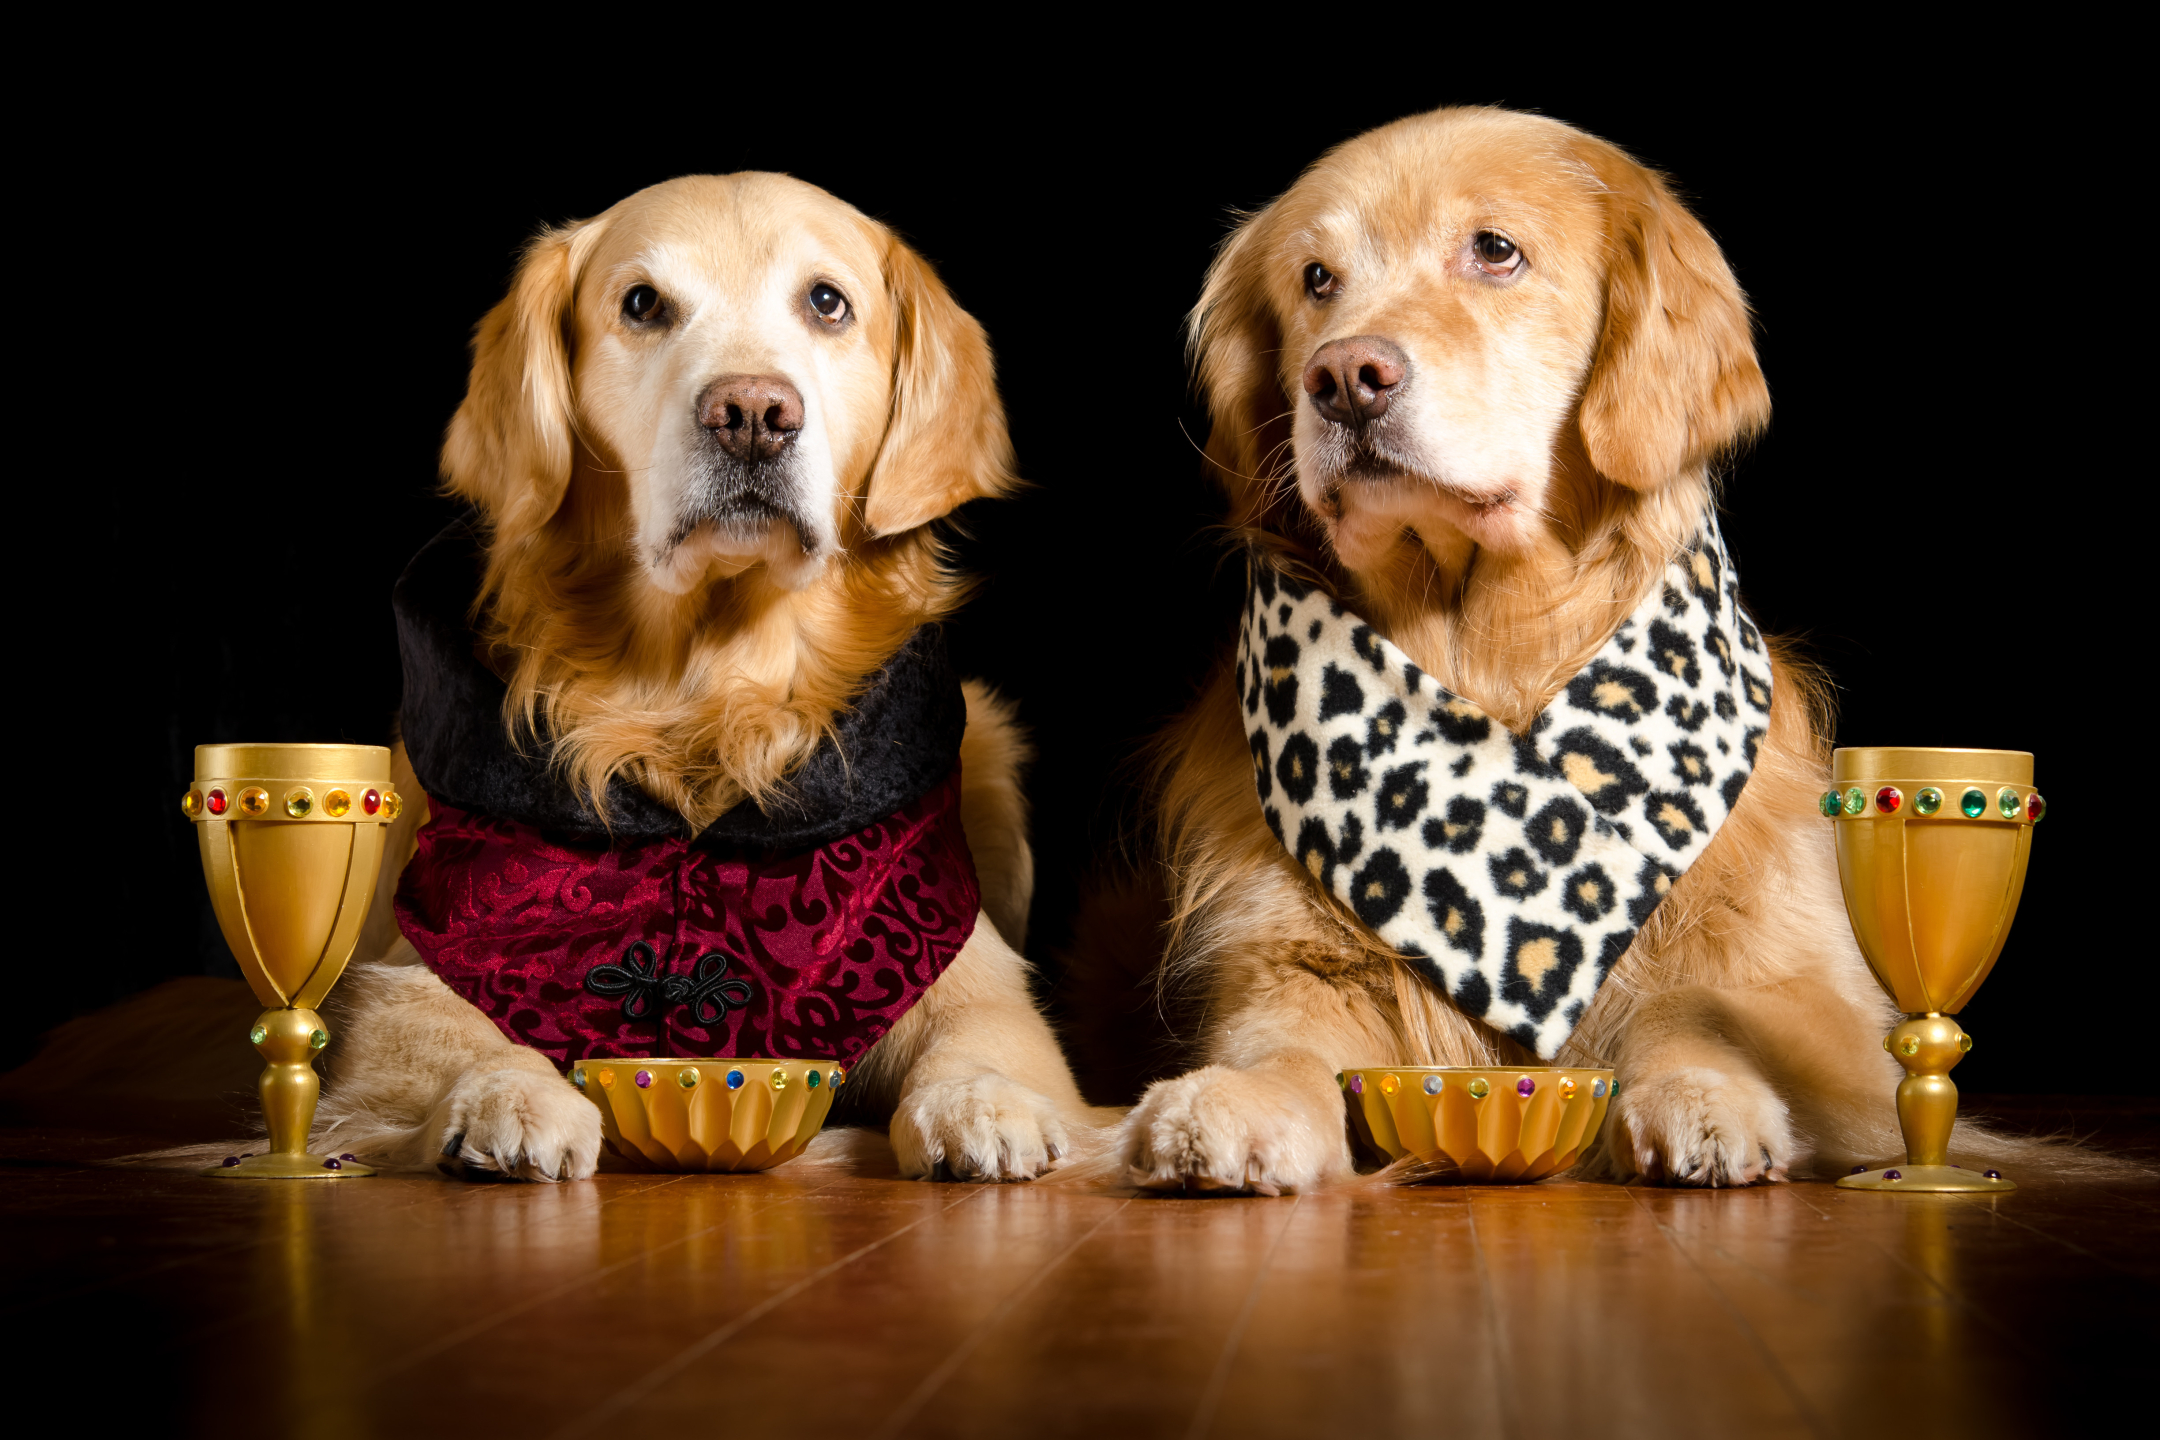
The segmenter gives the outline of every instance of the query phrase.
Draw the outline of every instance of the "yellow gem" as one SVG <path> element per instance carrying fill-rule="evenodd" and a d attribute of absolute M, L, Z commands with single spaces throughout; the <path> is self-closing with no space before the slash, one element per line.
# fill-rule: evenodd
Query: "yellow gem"
<path fill-rule="evenodd" d="M 1900 1044 L 1899 1048 L 1905 1055 L 1910 1056 L 1917 1054 L 1920 1044 L 1917 1038 L 1912 1036 L 1907 1036 Z"/>
<path fill-rule="evenodd" d="M 771 1087 L 777 1091 L 785 1089 L 787 1084 L 787 1076 L 784 1070 L 776 1066 L 771 1075 Z"/>
<path fill-rule="evenodd" d="M 402 799 L 394 791 L 384 790 L 382 797 L 383 812 L 386 819 L 394 821 L 398 818 L 402 810 Z"/>
<path fill-rule="evenodd" d="M 1973 1046 L 1973 1041 L 1969 1034 L 1960 1033 L 1959 1044 L 1961 1053 L 1969 1053 Z"/>
<path fill-rule="evenodd" d="M 244 814 L 251 816 L 260 816 L 266 812 L 269 804 L 267 792 L 260 788 L 251 786 L 243 790 L 238 801 L 239 807 Z"/>
<path fill-rule="evenodd" d="M 1562 1077 L 1559 1082 L 1558 1087 L 1560 1095 L 1563 1100 L 1569 1100 L 1573 1098 L 1576 1092 L 1576 1083 L 1571 1077 Z"/>
<path fill-rule="evenodd" d="M 297 819 L 306 817 L 314 808 L 314 796 L 312 791 L 305 787 L 298 787 L 287 794 L 284 803 L 285 812 L 291 817 Z"/>
<path fill-rule="evenodd" d="M 686 1090 L 693 1088 L 699 1083 L 700 1075 L 696 1067 L 687 1067 L 678 1073 L 677 1080 L 679 1085 Z"/>
<path fill-rule="evenodd" d="M 323 803 L 324 813 L 333 818 L 341 818 L 349 812 L 352 803 L 350 794 L 342 789 L 333 789 L 324 796 Z"/>
<path fill-rule="evenodd" d="M 258 1024 L 251 1029 L 249 1037 L 252 1045 L 261 1045 L 267 1037 L 267 1027 Z"/>
<path fill-rule="evenodd" d="M 201 813 L 203 806 L 202 797 L 198 791 L 192 789 L 182 797 L 181 806 L 184 815 L 191 820 L 197 817 Z"/>
<path fill-rule="evenodd" d="M 1397 1078 L 1393 1075 L 1388 1075 L 1382 1078 L 1380 1088 L 1384 1094 L 1394 1094 L 1399 1087 Z"/>
<path fill-rule="evenodd" d="M 1472 1097 L 1476 1099 L 1483 1099 L 1489 1092 L 1489 1084 L 1482 1078 L 1475 1078 L 1469 1082 L 1467 1088 Z"/>
<path fill-rule="evenodd" d="M 1886 1052 L 1890 1052 L 1892 1048 L 1892 1043 L 1890 1035 L 1886 1033 L 1882 1041 L 1882 1047 Z"/>

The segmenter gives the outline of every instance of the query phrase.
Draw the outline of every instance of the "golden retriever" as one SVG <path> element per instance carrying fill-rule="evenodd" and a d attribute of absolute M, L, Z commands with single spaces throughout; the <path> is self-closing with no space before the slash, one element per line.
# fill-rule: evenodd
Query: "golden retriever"
<path fill-rule="evenodd" d="M 1213 425 L 1206 455 L 1229 492 L 1234 530 L 1251 549 L 1323 586 L 1444 686 L 1520 735 L 1645 599 L 1713 502 L 1715 458 L 1765 425 L 1770 409 L 1744 299 L 1716 244 L 1660 177 L 1606 143 L 1548 118 L 1475 107 L 1435 111 L 1372 131 L 1333 150 L 1225 241 L 1190 320 L 1191 345 Z M 1613 1065 L 1620 1086 L 1594 1167 L 1676 1184 L 1738 1186 L 1897 1148 L 1890 1098 L 1899 1073 L 1880 1043 L 1893 1014 L 1858 953 L 1842 907 L 1828 830 L 1814 808 L 1828 777 L 1823 691 L 1789 652 L 1773 645 L 1774 698 L 1754 770 L 1729 818 L 1643 926 L 1561 1051 L 1559 1063 Z M 1124 1155 L 1140 1184 L 1161 1188 L 1296 1190 L 1351 1172 L 1337 1072 L 1358 1065 L 1536 1063 L 1518 1040 L 1470 1018 L 1315 883 L 1264 821 L 1237 686 L 1227 657 L 1202 695 L 1161 739 L 1152 814 L 1171 905 L 1163 983 L 1197 992 L 1205 1065 L 1149 1087 L 1124 1130 Z"/>
<path fill-rule="evenodd" d="M 443 462 L 447 483 L 483 520 L 485 572 L 472 614 L 473 648 L 507 687 L 501 712 L 466 717 L 526 745 L 544 729 L 553 772 L 603 814 L 624 781 L 698 831 L 745 801 L 777 800 L 863 686 L 919 630 L 949 615 L 963 596 L 928 526 L 959 504 L 1012 486 L 1010 447 L 986 338 L 924 262 L 888 230 L 817 188 L 776 174 L 685 177 L 638 192 L 597 217 L 544 232 L 528 248 L 507 296 L 478 326 L 468 392 L 450 427 Z M 1033 882 L 1019 770 L 1028 753 L 1007 706 L 969 682 L 958 810 L 980 883 L 983 915 L 953 961 L 850 1075 L 849 1113 L 886 1118 L 903 1175 L 1025 1180 L 1055 1166 L 1088 1116 L 1052 1034 L 1031 1001 L 1020 946 Z M 337 995 L 344 1011 L 316 1148 L 538 1181 L 591 1175 L 603 1148 L 599 1114 L 541 1053 L 514 1041 L 432 972 L 399 929 L 392 898 L 428 807 L 414 804 L 395 829 L 358 964 Z M 423 789 L 400 746 L 399 788 Z"/>

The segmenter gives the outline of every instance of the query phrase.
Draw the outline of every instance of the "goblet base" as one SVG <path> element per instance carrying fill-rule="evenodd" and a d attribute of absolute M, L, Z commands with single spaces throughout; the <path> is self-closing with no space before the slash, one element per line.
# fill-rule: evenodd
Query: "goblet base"
<path fill-rule="evenodd" d="M 285 1153 L 271 1153 L 243 1158 L 237 1163 L 205 1169 L 197 1173 L 207 1178 L 285 1179 L 294 1180 L 330 1180 L 371 1177 L 377 1173 L 375 1169 L 353 1160 L 324 1155 Z"/>
<path fill-rule="evenodd" d="M 1956 1166 L 1900 1164 L 1840 1177 L 1836 1187 L 1861 1190 L 1939 1193 L 2000 1193 L 2017 1189 L 2010 1180 Z"/>

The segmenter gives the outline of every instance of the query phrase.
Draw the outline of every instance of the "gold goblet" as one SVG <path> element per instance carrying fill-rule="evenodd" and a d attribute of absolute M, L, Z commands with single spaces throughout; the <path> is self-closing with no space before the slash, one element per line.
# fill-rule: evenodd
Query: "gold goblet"
<path fill-rule="evenodd" d="M 321 1083 L 312 1067 L 315 1054 L 328 1043 L 329 1031 L 315 1010 L 349 961 L 371 903 L 388 832 L 403 803 L 391 787 L 390 750 L 379 746 L 332 744 L 228 744 L 197 746 L 194 782 L 180 804 L 196 827 L 206 879 L 221 930 L 265 1010 L 249 1036 L 268 1063 L 258 1087 L 270 1138 L 269 1152 L 201 1172 L 219 1178 L 337 1179 L 373 1175 L 373 1169 L 350 1160 L 306 1153 Z"/>
<path fill-rule="evenodd" d="M 1833 754 L 1834 789 L 1821 798 L 1820 809 L 1833 820 L 1840 879 L 1851 923 L 1869 968 L 1906 1017 L 1885 1036 L 1884 1045 L 1908 1073 L 1897 1088 L 1897 1110 L 1907 1149 L 1906 1163 L 1840 1178 L 1842 1188 L 1911 1191 L 2007 1191 L 2016 1187 L 1994 1170 L 1975 1171 L 1947 1164 L 1947 1146 L 1957 1108 L 1957 1089 L 1947 1075 L 1974 1043 L 1953 1018 L 1983 983 L 2004 945 L 2020 899 L 2034 825 L 2045 815 L 2045 801 L 2032 789 L 2033 757 L 2029 752 L 1966 749 L 1840 748 Z"/>

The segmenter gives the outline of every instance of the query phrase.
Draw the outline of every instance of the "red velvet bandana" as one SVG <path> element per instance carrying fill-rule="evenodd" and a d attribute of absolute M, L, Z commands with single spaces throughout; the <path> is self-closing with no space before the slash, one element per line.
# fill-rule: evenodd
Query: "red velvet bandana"
<path fill-rule="evenodd" d="M 400 927 L 435 973 L 512 1038 L 565 1064 L 583 1059 L 657 1056 L 815 1058 L 853 1065 L 938 978 L 972 933 L 981 898 L 959 815 L 958 767 L 946 779 L 881 821 L 820 847 L 777 858 L 701 849 L 684 840 L 666 839 L 615 850 L 565 847 L 520 824 L 431 801 L 431 818 L 401 879 L 396 904 Z"/>

